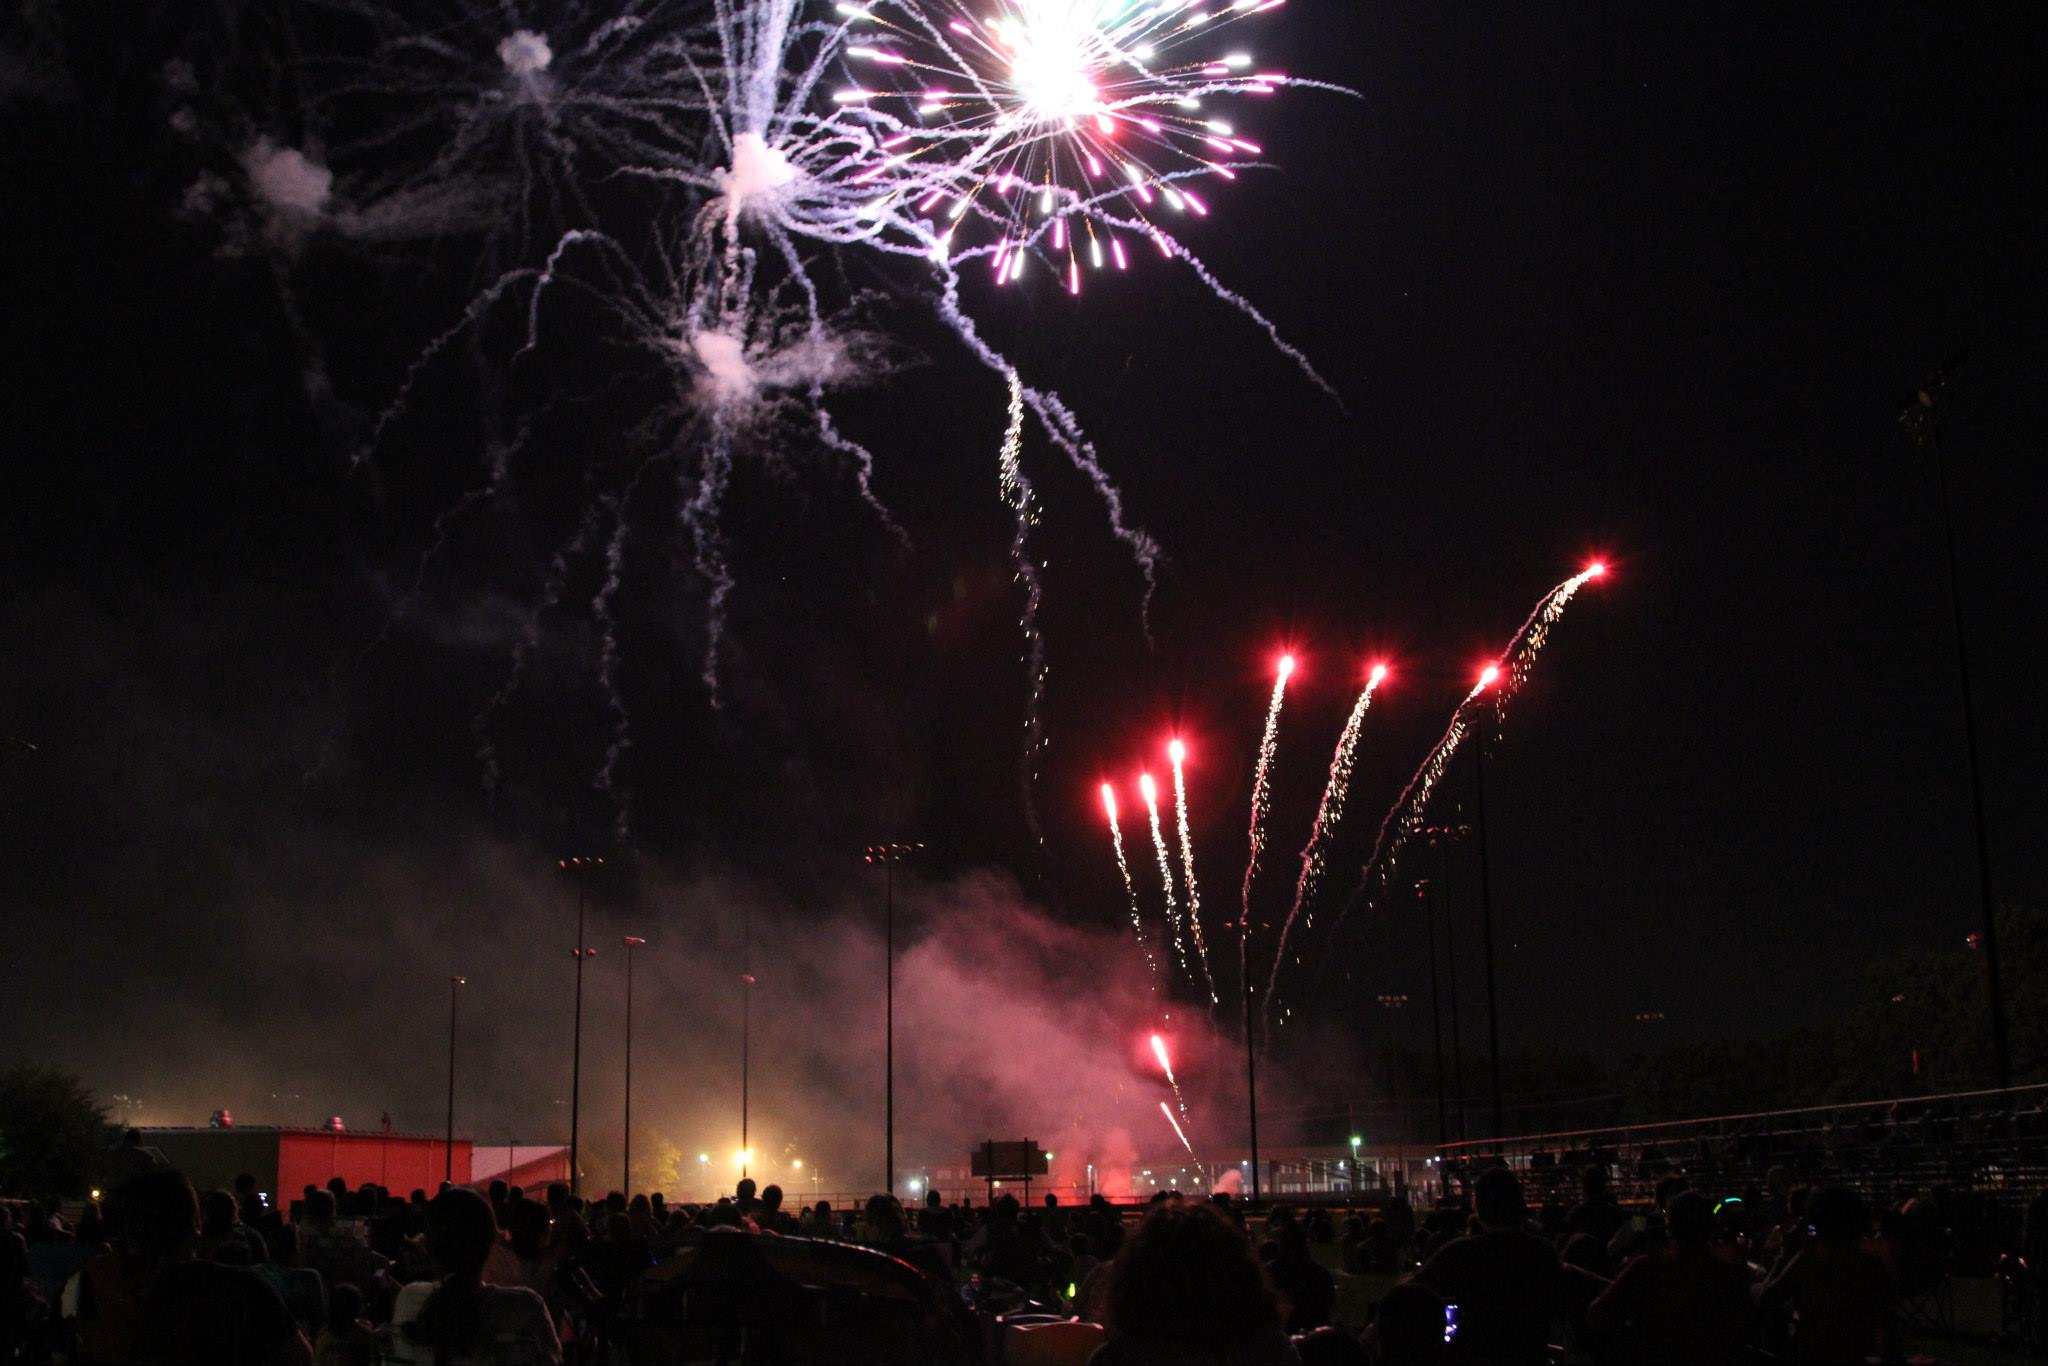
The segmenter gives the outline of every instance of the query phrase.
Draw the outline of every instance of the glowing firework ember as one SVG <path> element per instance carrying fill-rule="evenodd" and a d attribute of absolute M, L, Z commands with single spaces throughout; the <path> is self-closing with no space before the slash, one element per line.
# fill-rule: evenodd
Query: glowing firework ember
<path fill-rule="evenodd" d="M 1389 672 L 1385 664 L 1374 664 L 1349 716 L 1338 740 L 1307 844 L 1303 848 L 1293 903 L 1281 931 L 1274 957 L 1265 1006 L 1269 1025 L 1275 1008 L 1280 970 L 1287 957 L 1288 941 L 1297 918 L 1306 914 L 1306 928 L 1313 928 L 1313 898 L 1326 863 L 1326 848 L 1330 833 L 1341 819 L 1364 720 L 1376 690 Z"/>
<path fill-rule="evenodd" d="M 1606 574 L 1605 564 L 1596 562 L 1548 592 L 1514 635 L 1500 663 L 1489 663 L 1481 669 L 1472 688 L 1460 702 L 1447 729 L 1381 823 L 1359 885 L 1339 917 L 1339 923 L 1359 902 L 1375 905 L 1391 883 L 1395 865 L 1407 841 L 1423 822 L 1423 814 L 1455 753 L 1471 730 L 1479 700 L 1490 692 L 1496 721 L 1505 714 L 1505 705 L 1526 680 L 1551 630 L 1578 591 L 1588 582 Z"/>
<path fill-rule="evenodd" d="M 1163 887 L 1165 919 L 1171 931 L 1174 950 L 1182 972 L 1191 975 L 1186 950 L 1186 940 L 1179 916 L 1168 852 L 1163 836 L 1155 783 L 1150 773 L 1141 774 L 1139 781 L 1141 795 L 1146 805 L 1152 838 Z"/>
<path fill-rule="evenodd" d="M 1264 845 L 1266 820 L 1270 806 L 1270 769 L 1277 745 L 1277 730 L 1288 681 L 1296 664 L 1290 653 L 1279 658 L 1254 773 L 1248 836 L 1249 854 L 1242 886 L 1239 933 L 1241 989 L 1249 996 L 1251 985 L 1249 973 L 1249 944 L 1252 926 L 1251 895 Z"/>
<path fill-rule="evenodd" d="M 1120 828 L 1117 803 L 1113 786 L 1106 782 L 1101 785 L 1100 793 L 1105 810 L 1117 865 L 1126 891 L 1133 933 L 1148 966 L 1153 992 L 1157 994 L 1159 986 L 1159 968 L 1143 926 L 1139 900 L 1128 864 Z"/>
<path fill-rule="evenodd" d="M 1166 1043 L 1162 1035 L 1154 1032 L 1149 1038 L 1149 1045 L 1165 1076 L 1169 1083 L 1176 1084 Z"/>
<path fill-rule="evenodd" d="M 1186 750 L 1182 741 L 1175 737 L 1168 745 L 1174 788 L 1176 826 L 1187 899 L 1187 921 L 1196 949 L 1211 1007 L 1216 1005 L 1219 999 L 1207 951 L 1204 931 L 1200 916 L 1200 900 L 1188 818 L 1184 766 Z"/>
<path fill-rule="evenodd" d="M 955 0 L 932 7 L 870 0 L 840 8 L 865 30 L 847 49 L 855 71 L 876 81 L 841 91 L 836 97 L 852 105 L 896 110 L 904 131 L 890 143 L 905 165 L 951 177 L 947 186 L 924 197 L 917 207 L 949 227 L 971 212 L 993 222 L 1005 248 L 1042 240 L 1065 263 L 1058 275 L 1077 293 L 1081 268 L 1103 269 L 1106 243 L 1119 271 L 1126 267 L 1125 236 L 1152 238 L 1158 214 L 1206 216 L 1209 206 L 1187 183 L 1203 177 L 1237 178 L 1234 165 L 1263 152 L 1205 102 L 1221 95 L 1266 95 L 1296 81 L 1256 66 L 1249 54 L 1219 43 L 1218 36 L 1234 19 L 1277 8 L 1281 0 L 1240 0 L 1208 8 L 1184 0 L 999 0 L 982 11 Z M 999 282 L 1017 278 L 1001 251 L 995 271 Z M 1132 216 L 1118 222 L 1110 209 Z"/>

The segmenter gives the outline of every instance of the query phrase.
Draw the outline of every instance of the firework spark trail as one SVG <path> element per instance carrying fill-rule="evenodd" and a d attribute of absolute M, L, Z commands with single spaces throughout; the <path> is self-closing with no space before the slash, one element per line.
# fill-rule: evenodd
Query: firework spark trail
<path fill-rule="evenodd" d="M 1169 757 L 1172 769 L 1177 833 L 1187 899 L 1187 920 L 1197 952 L 1212 1013 L 1219 1000 L 1200 917 L 1200 903 L 1188 816 L 1184 772 L 1185 746 L 1177 737 L 1169 744 Z"/>
<path fill-rule="evenodd" d="M 1206 217 L 1196 178 L 1233 179 L 1263 153 L 1203 101 L 1319 85 L 1255 67 L 1249 55 L 1208 45 L 1225 23 L 1276 8 L 1277 0 L 1182 14 L 1173 5 L 1115 10 L 1003 0 L 986 14 L 943 0 L 865 0 L 825 9 L 802 0 L 715 0 L 695 15 L 643 0 L 564 0 L 541 29 L 488 0 L 450 0 L 431 22 L 387 0 L 328 0 L 364 25 L 371 49 L 309 64 L 306 77 L 316 126 L 349 131 L 326 164 L 286 149 L 348 191 L 319 221 L 358 240 L 411 241 L 455 230 L 481 233 L 480 287 L 455 323 L 416 354 L 355 460 L 360 465 L 413 404 L 421 378 L 458 337 L 479 338 L 497 304 L 527 288 L 525 356 L 538 346 L 541 300 L 593 243 L 576 282 L 667 367 L 694 376 L 678 409 L 701 453 L 663 450 L 688 472 L 680 510 L 707 593 L 703 681 L 716 707 L 725 611 L 735 589 L 718 521 L 738 449 L 753 450 L 757 391 L 806 394 L 815 439 L 851 461 L 860 496 L 900 543 L 909 541 L 873 492 L 873 457 L 832 423 L 815 372 L 770 380 L 771 362 L 799 350 L 765 323 L 774 306 L 757 295 L 756 266 L 771 259 L 807 300 L 812 357 L 842 341 L 826 331 L 813 272 L 855 249 L 913 258 L 933 271 L 938 316 L 1011 389 L 1002 488 L 1018 523 L 1012 549 L 1026 590 L 1025 657 L 1032 689 L 1023 759 L 1027 817 L 1040 830 L 1031 794 L 1045 751 L 1041 563 L 1029 557 L 1040 508 L 1019 466 L 1022 406 L 1090 483 L 1145 580 L 1139 615 L 1148 642 L 1160 547 L 1127 518 L 1121 494 L 1071 409 L 1054 393 L 1025 385 L 960 306 L 959 263 L 980 259 L 1014 282 L 1032 259 L 1077 294 L 1084 270 L 1129 269 L 1126 249 L 1145 237 L 1254 323 L 1318 385 L 1307 359 L 1150 216 L 1153 207 Z M 616 241 L 597 185 L 639 182 L 676 198 L 684 213 L 651 216 L 689 229 L 646 250 Z M 606 628 L 608 690 L 619 670 L 612 615 L 626 548 L 615 536 L 597 609 Z M 868 62 L 911 79 L 871 91 L 839 80 Z M 614 701 L 615 735 L 601 778 L 617 783 L 630 737 Z M 640 278 L 644 259 L 688 287 L 686 307 Z M 489 787 L 497 758 L 484 732 L 509 691 L 487 703 L 478 732 Z M 1190 886 L 1192 928 L 1214 1002 L 1214 985 Z M 953 94 L 933 93 L 932 72 L 958 75 Z M 953 239 L 970 223 L 995 240 Z"/>
<path fill-rule="evenodd" d="M 1199 1163 L 1200 1159 L 1196 1155 L 1180 1122 L 1176 1119 L 1172 1109 L 1163 1099 L 1158 1103 L 1162 1114 L 1177 1136 L 1192 1159 Z"/>
<path fill-rule="evenodd" d="M 1025 389 L 1014 368 L 1005 374 L 1008 388 L 1007 424 L 999 456 L 999 490 L 1015 521 L 1009 549 L 1015 580 L 1023 586 L 1025 599 L 1019 625 L 1026 649 L 1022 661 L 1027 669 L 1028 691 L 1024 725 L 1025 743 L 1020 759 L 1020 780 L 1027 824 L 1042 851 L 1046 839 L 1036 805 L 1036 787 L 1047 743 L 1043 714 L 1047 674 L 1046 653 L 1039 623 L 1043 601 L 1042 564 L 1033 560 L 1029 537 L 1038 520 L 1037 506 L 1031 483 L 1021 470 Z"/>
<path fill-rule="evenodd" d="M 1021 386 L 1022 401 L 1030 407 L 1047 435 L 1089 480 L 1107 512 L 1112 534 L 1127 548 L 1145 580 L 1140 615 L 1146 622 L 1149 642 L 1149 608 L 1157 588 L 1157 576 L 1162 554 L 1157 542 L 1142 529 L 1127 523 L 1121 492 L 1100 463 L 1092 444 L 1086 440 L 1076 416 L 1056 396 L 1029 386 Z M 1014 385 L 1019 381 L 1015 367 L 981 337 L 978 328 L 960 307 L 958 274 L 949 263 L 942 263 L 942 292 L 937 304 L 940 315 L 983 363 Z"/>
<path fill-rule="evenodd" d="M 1270 807 L 1270 768 L 1277 746 L 1277 730 L 1287 684 L 1294 666 L 1293 656 L 1284 654 L 1280 659 L 1266 717 L 1254 773 L 1248 834 L 1249 854 L 1241 890 L 1241 919 L 1239 927 L 1240 987 L 1248 997 L 1251 990 L 1249 952 L 1252 924 L 1251 895 L 1265 841 L 1265 823 Z"/>
<path fill-rule="evenodd" d="M 620 587 L 629 527 L 627 498 L 621 497 L 615 504 L 616 519 L 604 553 L 606 576 L 592 602 L 593 615 L 600 627 L 602 640 L 598 676 L 613 723 L 612 738 L 593 784 L 596 789 L 612 795 L 615 806 L 615 837 L 624 846 L 630 834 L 631 791 L 618 777 L 618 765 L 631 744 L 630 717 L 618 680 L 619 650 L 617 623 L 610 605 Z"/>
<path fill-rule="evenodd" d="M 1494 690 L 1492 705 L 1501 709 L 1527 678 L 1551 630 L 1580 588 L 1605 574 L 1605 565 L 1597 562 L 1547 592 L 1511 640 L 1504 657 L 1506 666 L 1489 665 L 1459 704 L 1447 729 L 1381 822 L 1371 853 L 1361 871 L 1361 881 L 1336 919 L 1339 926 L 1358 905 L 1374 906 L 1392 883 L 1394 868 L 1406 843 L 1423 822 L 1425 810 L 1458 748 L 1469 735 L 1478 703 L 1489 690 Z"/>
<path fill-rule="evenodd" d="M 480 765 L 483 786 L 487 800 L 495 800 L 500 773 L 496 743 L 491 734 L 491 724 L 497 712 L 510 701 L 522 682 L 530 656 L 540 643 L 540 621 L 545 612 L 558 604 L 566 588 L 569 571 L 586 550 L 600 520 L 600 505 L 593 503 L 586 506 L 575 532 L 551 557 L 539 595 L 529 613 L 513 649 L 506 678 L 471 722 L 470 730 L 476 742 L 475 755 Z"/>
<path fill-rule="evenodd" d="M 1180 918 L 1168 850 L 1163 836 L 1155 782 L 1150 773 L 1140 774 L 1140 791 L 1146 806 L 1157 863 L 1161 875 L 1164 903 L 1164 918 L 1171 932 L 1173 948 L 1182 973 L 1192 977 L 1186 950 L 1186 938 Z"/>
<path fill-rule="evenodd" d="M 1158 964 L 1144 929 L 1139 899 L 1127 860 L 1118 817 L 1118 810 L 1113 787 L 1105 782 L 1100 790 L 1107 818 L 1117 865 L 1126 889 L 1134 937 L 1144 956 L 1149 970 L 1152 992 L 1159 995 L 1160 979 Z"/>
<path fill-rule="evenodd" d="M 1326 783 L 1307 843 L 1303 848 L 1293 903 L 1281 930 L 1270 975 L 1265 1010 L 1269 1030 L 1273 1020 L 1282 965 L 1287 961 L 1288 941 L 1297 919 L 1306 913 L 1304 929 L 1313 929 L 1313 898 L 1326 865 L 1326 849 L 1330 833 L 1341 820 L 1364 721 L 1375 692 L 1387 673 L 1385 665 L 1375 665 L 1349 716 L 1337 742 Z"/>
<path fill-rule="evenodd" d="M 1149 1040 L 1152 1051 L 1173 1092 L 1181 1121 L 1192 1123 L 1184 1095 L 1173 1072 L 1168 1052 L 1163 1036 L 1153 1032 Z M 1187 1141 L 1183 1134 L 1182 1142 Z"/>

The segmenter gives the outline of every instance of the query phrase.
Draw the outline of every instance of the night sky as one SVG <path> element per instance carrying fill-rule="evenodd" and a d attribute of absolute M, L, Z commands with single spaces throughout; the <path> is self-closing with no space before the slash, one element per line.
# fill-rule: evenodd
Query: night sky
<path fill-rule="evenodd" d="M 1282 729 L 1263 914 L 1281 911 L 1331 746 L 1368 658 L 1396 671 L 1369 718 L 1326 909 L 1348 892 L 1370 832 L 1486 660 L 1548 588 L 1598 553 L 1615 571 L 1573 604 L 1512 711 L 1487 775 L 1505 1031 L 1522 1048 L 1615 1048 L 1651 1043 L 1631 1015 L 1660 1009 L 1664 1039 L 1763 1034 L 1846 1009 L 1871 958 L 1962 941 L 1979 915 L 1935 468 L 1894 422 L 1917 380 L 1954 357 L 1948 456 L 1997 895 L 2039 906 L 2047 803 L 2036 702 L 2047 392 L 2037 217 L 2024 208 L 2038 146 L 2039 16 L 1926 4 L 1667 7 L 1398 6 L 1294 0 L 1255 35 L 1261 62 L 1354 87 L 1360 98 L 1289 91 L 1251 111 L 1274 167 L 1216 188 L 1188 243 L 1310 355 L 1343 398 L 1334 403 L 1184 270 L 1152 259 L 1071 299 L 1046 279 L 966 298 L 992 338 L 1079 413 L 1138 521 L 1169 553 L 1146 642 L 1139 579 L 1086 484 L 1042 438 L 1026 446 L 1045 516 L 1050 756 L 1036 790 L 1046 841 L 1031 839 L 1016 771 L 1025 690 L 995 470 L 1003 387 L 935 323 L 902 263 L 847 262 L 903 364 L 833 407 L 877 456 L 876 486 L 916 543 L 902 553 L 825 453 L 786 437 L 779 472 L 743 459 L 728 521 L 737 580 L 722 708 L 697 684 L 703 590 L 652 500 L 618 602 L 634 839 L 613 847 L 614 801 L 591 786 L 610 736 L 589 602 L 602 568 L 582 562 L 495 734 L 505 785 L 486 801 L 471 733 L 556 548 L 594 492 L 618 488 L 640 412 L 632 384 L 544 415 L 515 495 L 461 519 L 408 598 L 436 516 L 481 480 L 484 444 L 556 383 L 585 386 L 611 363 L 567 307 L 547 367 L 443 366 L 366 469 L 348 455 L 412 359 L 477 287 L 473 242 L 377 251 L 314 241 L 293 261 L 220 257 L 218 227 L 177 216 L 185 185 L 289 102 L 289 71 L 265 85 L 261 27 L 214 14 L 120 29 L 40 6 L 0 27 L 0 184 L 6 188 L 2 731 L 36 745 L 0 765 L 6 1050 L 75 1067 L 105 1094 L 173 1087 L 152 1122 L 203 1120 L 208 1095 L 347 1103 L 432 1128 L 445 974 L 503 963 L 480 1013 L 566 1010 L 564 852 L 608 855 L 595 924 L 729 956 L 735 938 L 667 893 L 730 884 L 777 905 L 769 962 L 809 925 L 875 924 L 860 846 L 892 837 L 928 843 L 908 934 L 940 945 L 970 911 L 946 889 L 1005 874 L 1050 921 L 1085 935 L 1075 989 L 1106 991 L 1124 908 L 1093 795 L 1185 735 L 1205 902 L 1220 923 L 1242 874 L 1249 771 L 1276 652 L 1302 656 Z M 1427 1010 L 1378 1011 L 1378 992 L 1426 993 L 1418 922 L 1405 904 L 1309 939 L 1323 971 L 1296 1009 L 1352 1045 L 1426 1040 Z M 540 1130 L 556 1057 L 509 1025 L 480 1125 Z M 173 134 L 161 71 L 175 57 L 198 65 L 216 115 L 195 139 Z M 775 1005 L 785 1041 L 844 1028 L 836 995 Z M 333 390 L 309 400 L 302 376 L 315 349 Z M 999 974 L 1004 943 L 981 925 L 971 942 Z M 655 1026 L 691 1036 L 689 992 Z M 1469 796 L 1463 762 L 1436 813 Z"/>

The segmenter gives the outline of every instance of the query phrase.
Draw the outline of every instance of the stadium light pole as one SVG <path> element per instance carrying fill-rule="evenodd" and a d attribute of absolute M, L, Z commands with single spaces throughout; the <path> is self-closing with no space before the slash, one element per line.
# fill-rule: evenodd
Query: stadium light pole
<path fill-rule="evenodd" d="M 1482 929 L 1485 957 L 1493 1138 L 1497 1141 L 1505 1136 L 1500 1070 L 1500 1051 L 1497 1009 L 1496 966 L 1490 886 L 1490 875 L 1485 798 L 1486 750 L 1490 732 L 1481 735 L 1476 746 L 1475 813 L 1481 893 Z M 1489 690 L 1497 686 L 1501 674 L 1497 666 L 1488 664 L 1479 675 L 1479 688 Z"/>
<path fill-rule="evenodd" d="M 630 1158 L 631 1147 L 632 1073 L 632 1018 L 634 949 L 646 946 L 646 938 L 626 935 L 622 940 L 626 962 L 625 1008 L 624 1083 L 624 1122 L 622 1152 L 623 1183 L 628 1199 L 633 1194 Z"/>
<path fill-rule="evenodd" d="M 1436 898 L 1434 884 L 1428 879 L 1417 879 L 1415 885 L 1418 897 L 1423 902 L 1427 937 L 1431 993 L 1436 1102 L 1438 1125 L 1438 1146 L 1440 1152 L 1448 1141 L 1448 1133 L 1442 1022 L 1440 1003 L 1438 962 L 1434 927 Z"/>
<path fill-rule="evenodd" d="M 466 977 L 454 974 L 450 979 L 450 1016 L 448 1054 L 448 1072 L 445 1143 L 444 1148 L 444 1182 L 452 1184 L 452 1150 L 454 1130 L 454 1117 L 456 1074 L 457 1002 L 459 988 L 466 984 Z"/>
<path fill-rule="evenodd" d="M 1452 1079 L 1460 1125 L 1460 1141 L 1469 1140 L 1469 1125 L 1465 1102 L 1466 1094 L 1462 1068 L 1462 1032 L 1456 970 L 1455 943 L 1455 903 L 1451 895 L 1449 845 L 1471 835 L 1467 826 L 1434 826 L 1425 828 L 1424 833 L 1437 853 L 1438 884 L 1446 921 L 1445 950 L 1446 981 L 1452 1045 Z"/>
<path fill-rule="evenodd" d="M 1983 948 L 1995 1083 L 2002 1090 L 2011 1083 L 2007 1030 L 1999 963 L 1994 900 L 1968 651 L 1961 610 L 1952 503 L 1942 417 L 1948 381 L 1945 367 L 1929 376 L 1900 410 L 1897 421 L 1916 446 L 1933 450 L 1943 536 L 1948 590 L 1965 743 L 1966 765 L 1970 788 L 1975 857 L 1981 917 L 1980 943 Z"/>
<path fill-rule="evenodd" d="M 751 970 L 751 911 L 743 917 L 743 960 L 740 981 L 742 989 L 742 1023 L 741 1112 L 742 1131 L 740 1156 L 741 1178 L 747 1179 L 751 1156 L 749 1131 L 751 987 L 756 983 Z"/>
<path fill-rule="evenodd" d="M 585 934 L 588 874 L 605 862 L 599 856 L 573 856 L 558 860 L 558 865 L 573 878 L 577 891 L 577 941 L 573 956 L 576 962 L 575 999 L 572 1035 L 572 1082 L 569 1186 L 572 1194 L 580 1193 L 579 1129 L 580 1111 L 580 1048 L 584 969 L 587 959 L 595 955 L 596 950 L 585 948 Z"/>
<path fill-rule="evenodd" d="M 894 1192 L 893 1127 L 893 890 L 894 867 L 925 846 L 916 842 L 897 842 L 870 846 L 865 850 L 864 861 L 871 865 L 880 864 L 885 870 L 885 1181 L 881 1188 L 884 1192 Z"/>

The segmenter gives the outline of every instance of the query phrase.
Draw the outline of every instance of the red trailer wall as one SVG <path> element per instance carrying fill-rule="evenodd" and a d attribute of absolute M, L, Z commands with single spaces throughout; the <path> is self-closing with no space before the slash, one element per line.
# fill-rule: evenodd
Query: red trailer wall
<path fill-rule="evenodd" d="M 414 1188 L 434 1193 L 444 1178 L 446 1145 L 442 1139 L 377 1133 L 321 1133 L 281 1133 L 278 1166 L 278 1198 L 285 1203 L 300 1198 L 304 1185 L 324 1186 L 331 1177 L 341 1176 L 352 1189 L 371 1182 L 404 1196 Z M 452 1180 L 457 1184 L 467 1184 L 471 1178 L 472 1143 L 459 1138 L 453 1145 Z"/>

